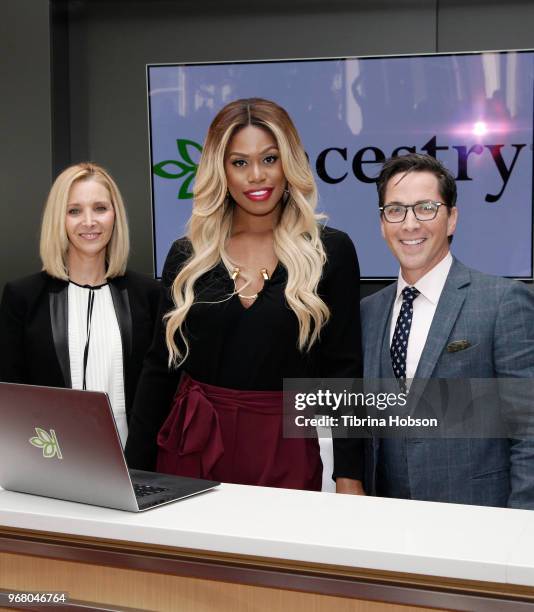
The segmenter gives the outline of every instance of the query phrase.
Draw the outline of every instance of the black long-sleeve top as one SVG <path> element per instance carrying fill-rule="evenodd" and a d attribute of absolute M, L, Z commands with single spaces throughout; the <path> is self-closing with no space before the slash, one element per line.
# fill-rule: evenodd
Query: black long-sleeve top
<path fill-rule="evenodd" d="M 331 316 L 321 332 L 320 340 L 307 352 L 298 350 L 298 320 L 285 301 L 284 291 L 288 273 L 280 263 L 252 305 L 245 309 L 234 290 L 234 284 L 222 262 L 201 277 L 195 285 L 195 302 L 188 313 L 184 327 L 189 346 L 189 356 L 180 368 L 169 370 L 164 321 L 156 331 L 153 343 L 145 361 L 134 404 L 125 453 L 131 468 L 151 470 L 155 468 L 157 433 L 168 415 L 182 370 L 200 382 L 227 388 L 250 390 L 282 390 L 283 378 L 311 378 L 315 377 L 358 378 L 362 376 L 361 338 L 359 308 L 359 266 L 353 243 L 345 233 L 326 227 L 320 233 L 328 257 L 317 292 L 330 308 Z M 334 477 L 362 479 L 362 446 L 360 440 L 334 439 Z M 173 244 L 167 257 L 162 275 L 163 291 L 159 317 L 174 308 L 170 288 L 178 272 L 191 253 L 191 245 L 187 239 L 180 239 Z"/>

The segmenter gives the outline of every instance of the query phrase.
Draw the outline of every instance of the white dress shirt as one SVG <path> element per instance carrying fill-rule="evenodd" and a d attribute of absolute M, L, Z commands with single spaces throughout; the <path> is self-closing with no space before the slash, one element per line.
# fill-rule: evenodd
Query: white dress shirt
<path fill-rule="evenodd" d="M 109 397 L 122 445 L 125 445 L 127 434 L 123 372 L 122 341 L 109 285 L 94 290 L 94 302 L 91 320 L 91 327 L 86 376 L 86 386 L 88 390 L 106 392 Z M 84 350 L 87 338 L 87 318 L 89 289 L 70 282 L 68 289 L 68 341 L 72 389 L 83 389 L 83 372 Z"/>
<path fill-rule="evenodd" d="M 414 286 L 420 293 L 413 302 L 413 315 L 407 350 L 406 363 L 406 379 L 412 379 L 417 369 L 440 297 L 452 264 L 453 259 L 450 253 L 413 285 L 409 285 L 404 279 L 400 270 L 398 278 L 396 297 L 393 307 L 390 330 L 390 345 L 393 338 L 396 323 L 402 304 L 402 291 L 406 286 Z"/>

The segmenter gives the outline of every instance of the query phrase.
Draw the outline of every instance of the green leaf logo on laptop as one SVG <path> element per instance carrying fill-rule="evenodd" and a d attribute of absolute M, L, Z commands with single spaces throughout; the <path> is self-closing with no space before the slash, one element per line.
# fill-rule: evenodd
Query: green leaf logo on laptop
<path fill-rule="evenodd" d="M 29 442 L 36 447 L 42 449 L 44 459 L 45 458 L 52 458 L 56 457 L 59 459 L 63 459 L 62 455 L 55 432 L 52 428 L 49 433 L 45 430 L 39 427 L 35 427 L 36 436 L 29 439 Z"/>

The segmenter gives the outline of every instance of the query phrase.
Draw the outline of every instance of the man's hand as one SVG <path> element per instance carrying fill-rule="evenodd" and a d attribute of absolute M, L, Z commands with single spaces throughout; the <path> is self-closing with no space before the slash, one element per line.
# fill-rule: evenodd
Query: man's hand
<path fill-rule="evenodd" d="M 348 494 L 357 495 L 365 495 L 365 493 L 361 480 L 355 480 L 347 478 L 339 478 L 339 476 L 336 480 L 336 493 Z"/>

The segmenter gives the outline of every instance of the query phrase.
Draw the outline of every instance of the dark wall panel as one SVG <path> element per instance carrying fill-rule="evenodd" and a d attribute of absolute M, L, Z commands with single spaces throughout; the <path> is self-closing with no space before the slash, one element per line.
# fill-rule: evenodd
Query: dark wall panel
<path fill-rule="evenodd" d="M 525 49 L 534 48 L 534 3 L 530 0 L 439 0 L 438 38 L 437 43 L 439 52 L 452 51 L 473 51 L 511 49 Z"/>
<path fill-rule="evenodd" d="M 38 255 L 38 240 L 41 210 L 50 185 L 51 175 L 51 140 L 49 3 L 42 0 L 4 0 L 2 4 L 0 40 L 0 54 L 2 69 L 2 94 L 0 98 L 0 108 L 2 143 L 0 150 L 0 160 L 2 239 L 0 243 L 0 290 L 6 280 L 38 270 L 40 266 Z"/>

